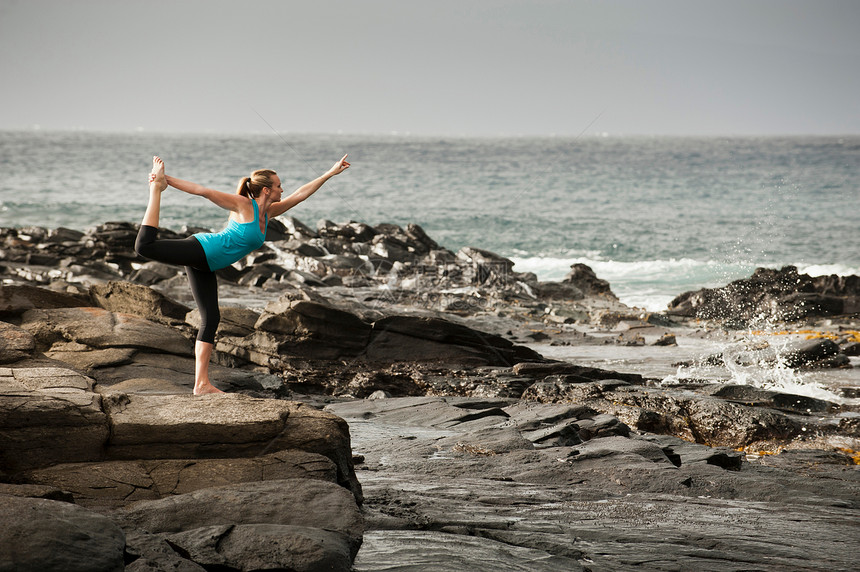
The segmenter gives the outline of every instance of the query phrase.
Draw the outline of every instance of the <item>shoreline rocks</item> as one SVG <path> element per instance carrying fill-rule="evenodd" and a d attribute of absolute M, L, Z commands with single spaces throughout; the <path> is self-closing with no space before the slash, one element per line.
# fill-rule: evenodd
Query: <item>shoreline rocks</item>
<path fill-rule="evenodd" d="M 669 384 L 642 369 L 635 373 L 546 358 L 541 352 L 564 345 L 636 352 L 680 352 L 693 327 L 725 333 L 770 307 L 785 319 L 810 320 L 837 307 L 852 309 L 853 281 L 830 278 L 808 281 L 790 270 L 758 272 L 742 286 L 725 287 L 736 300 L 712 293 L 678 297 L 674 313 L 648 314 L 622 305 L 590 268 L 576 264 L 561 283 L 544 283 L 527 273 L 516 273 L 510 260 L 479 248 L 444 250 L 417 226 L 320 223 L 315 230 L 292 218 L 270 225 L 268 245 L 220 274 L 223 316 L 211 369 L 213 381 L 231 394 L 198 398 L 189 395 L 194 376 L 193 341 L 198 317 L 178 269 L 137 259 L 132 250 L 136 226 L 112 222 L 83 233 L 61 229 L 0 229 L 0 438 L 0 503 L 15 498 L 23 511 L 74 503 L 117 545 L 127 570 L 264 568 L 380 570 L 395 553 L 402 568 L 419 570 L 441 558 L 448 567 L 473 568 L 484 557 L 500 568 L 527 565 L 534 569 L 664 569 L 681 561 L 714 570 L 740 560 L 760 569 L 838 567 L 852 559 L 837 542 L 856 508 L 860 407 L 849 399 L 830 400 L 692 377 Z M 782 344 L 746 341 L 687 363 L 686 367 L 821 368 L 851 372 L 859 340 L 849 316 L 838 337 Z M 799 537 L 801 521 L 810 540 L 794 550 L 777 537 Z M 667 540 L 657 546 L 638 526 L 657 527 Z M 748 542 L 760 529 L 776 531 L 770 544 Z M 116 569 L 116 548 L 105 548 L 106 569 Z M 804 288 L 789 291 L 792 277 Z"/>

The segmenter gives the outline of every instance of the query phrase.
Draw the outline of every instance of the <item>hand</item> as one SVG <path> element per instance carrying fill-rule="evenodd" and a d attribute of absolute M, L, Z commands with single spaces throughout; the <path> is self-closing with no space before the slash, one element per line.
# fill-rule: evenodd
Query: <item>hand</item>
<path fill-rule="evenodd" d="M 350 163 L 345 160 L 349 154 L 345 155 L 331 167 L 327 173 L 328 176 L 333 176 L 338 174 L 350 167 Z"/>

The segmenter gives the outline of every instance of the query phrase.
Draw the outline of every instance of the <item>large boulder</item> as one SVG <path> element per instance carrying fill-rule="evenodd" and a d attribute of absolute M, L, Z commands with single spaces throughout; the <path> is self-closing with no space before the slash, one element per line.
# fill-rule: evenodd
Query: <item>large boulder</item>
<path fill-rule="evenodd" d="M 14 472 L 64 462 L 102 460 L 109 433 L 108 420 L 101 406 L 101 396 L 91 391 L 91 380 L 72 370 L 54 367 L 23 367 L 19 368 L 0 368 L 0 440 L 4 444 L 0 448 L 0 472 Z"/>
<path fill-rule="evenodd" d="M 100 307 L 112 312 L 136 315 L 151 321 L 173 325 L 179 323 L 183 323 L 186 315 L 191 309 L 170 299 L 149 287 L 122 281 L 111 281 L 106 283 L 93 285 L 90 289 L 90 294 L 95 303 Z"/>
<path fill-rule="evenodd" d="M 3 516 L 3 524 L 0 528 L 0 571 L 69 572 L 121 572 L 125 569 L 124 562 L 125 536 L 122 530 L 107 517 L 69 503 L 49 500 L 0 496 L 0 512 Z"/>
<path fill-rule="evenodd" d="M 270 303 L 255 325 L 255 329 L 279 335 L 281 342 L 279 351 L 282 355 L 299 357 L 323 359 L 333 359 L 355 356 L 362 352 L 368 341 L 371 326 L 353 314 L 324 303 L 306 300 L 297 300 L 284 297 L 276 302 Z"/>
<path fill-rule="evenodd" d="M 324 481 L 307 479 L 280 480 L 215 487 L 153 501 L 143 501 L 123 510 L 120 516 L 126 524 L 150 533 L 185 534 L 175 537 L 192 553 L 192 546 L 211 555 L 213 544 L 199 536 L 213 534 L 220 538 L 230 532 L 230 528 L 241 525 L 276 525 L 289 528 L 264 527 L 256 531 L 248 530 L 248 534 L 261 534 L 269 541 L 279 537 L 286 543 L 288 538 L 295 538 L 297 553 L 305 552 L 299 547 L 309 544 L 332 544 L 335 552 L 343 548 L 352 559 L 360 547 L 364 526 L 361 514 L 351 494 L 341 487 Z M 334 533 L 323 537 L 301 529 L 316 529 Z M 215 532 L 209 527 L 229 527 Z"/>

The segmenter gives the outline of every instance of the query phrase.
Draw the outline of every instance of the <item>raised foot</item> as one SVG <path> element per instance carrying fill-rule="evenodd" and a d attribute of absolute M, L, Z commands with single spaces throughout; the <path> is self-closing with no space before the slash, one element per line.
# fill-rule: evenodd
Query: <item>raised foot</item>
<path fill-rule="evenodd" d="M 193 394 L 196 395 L 214 394 L 219 393 L 226 393 L 221 390 L 215 387 L 210 383 L 203 384 L 194 386 Z"/>
<path fill-rule="evenodd" d="M 162 193 L 167 187 L 166 177 L 165 177 L 163 160 L 157 156 L 153 156 L 153 164 L 149 179 L 150 185 L 155 184 L 155 189 Z"/>

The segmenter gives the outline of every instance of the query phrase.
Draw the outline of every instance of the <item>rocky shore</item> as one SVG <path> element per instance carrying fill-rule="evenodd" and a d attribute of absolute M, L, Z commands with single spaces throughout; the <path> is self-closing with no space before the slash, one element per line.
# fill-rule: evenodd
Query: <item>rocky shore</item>
<path fill-rule="evenodd" d="M 139 259 L 132 250 L 136 225 L 111 222 L 83 233 L 67 229 L 0 229 L 0 501 L 7 526 L 0 530 L 0 570 L 577 570 L 853 570 L 860 486 L 860 277 L 806 277 L 793 268 L 759 269 L 750 279 L 677 297 L 662 314 L 626 307 L 588 266 L 576 265 L 562 282 L 540 282 L 534 274 L 516 272 L 510 260 L 479 248 L 443 249 L 418 226 L 318 223 L 315 229 L 285 216 L 270 224 L 266 245 L 239 265 L 220 271 L 222 318 L 211 375 L 227 394 L 192 398 L 196 312 L 180 269 Z M 822 394 L 808 395 L 736 382 L 738 368 L 824 372 L 837 380 Z M 625 360 L 559 359 L 570 354 L 639 357 Z M 709 368 L 727 376 L 700 375 Z"/>

